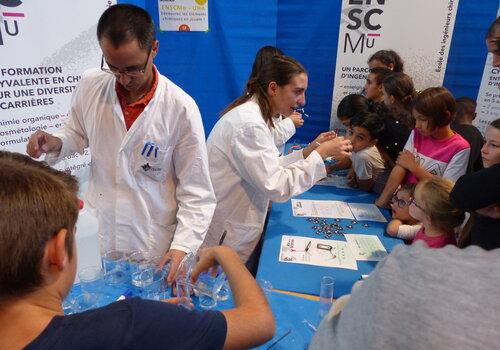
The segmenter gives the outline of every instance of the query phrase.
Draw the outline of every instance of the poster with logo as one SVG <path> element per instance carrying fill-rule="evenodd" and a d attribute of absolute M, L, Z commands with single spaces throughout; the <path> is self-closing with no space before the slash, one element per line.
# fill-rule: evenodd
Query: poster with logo
<path fill-rule="evenodd" d="M 479 130 L 484 135 L 487 127 L 492 121 L 500 118 L 500 67 L 492 67 L 492 53 L 488 53 L 485 63 L 480 87 L 477 98 L 476 117 L 473 123 Z M 497 14 L 497 18 L 500 14 L 500 5 Z"/>
<path fill-rule="evenodd" d="M 395 51 L 403 58 L 406 73 L 412 77 L 416 89 L 420 90 L 429 87 L 442 85 L 458 6 L 458 0 L 437 1 L 433 0 L 406 1 L 366 0 L 343 0 L 339 33 L 332 104 L 331 123 L 332 128 L 341 126 L 336 117 L 336 109 L 338 104 L 343 97 L 352 93 L 361 93 L 368 74 L 368 68 L 367 61 L 372 54 L 379 50 L 390 49 Z"/>
<path fill-rule="evenodd" d="M 208 31 L 208 0 L 158 0 L 158 5 L 160 30 L 165 31 Z"/>
<path fill-rule="evenodd" d="M 66 120 L 72 93 L 84 70 L 100 66 L 101 52 L 96 37 L 96 25 L 101 13 L 115 2 L 107 0 L 80 0 L 66 1 L 62 0 L 42 1 L 0 0 L 0 87 L 0 149 L 24 153 L 30 135 L 39 129 L 51 133 L 60 128 Z M 75 156 L 58 164 L 58 168 L 70 171 L 85 181 L 90 163 L 90 157 L 87 151 L 85 156 Z"/>

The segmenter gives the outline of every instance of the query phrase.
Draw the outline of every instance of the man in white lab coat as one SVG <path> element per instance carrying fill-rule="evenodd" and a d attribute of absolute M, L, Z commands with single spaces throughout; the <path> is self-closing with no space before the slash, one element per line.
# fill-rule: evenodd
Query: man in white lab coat
<path fill-rule="evenodd" d="M 157 256 L 164 256 L 162 263 L 170 261 L 172 265 L 168 278 L 170 283 L 185 253 L 197 251 L 204 238 L 215 207 L 215 198 L 210 180 L 203 127 L 199 110 L 193 99 L 177 86 L 159 73 L 152 62 L 158 51 L 153 21 L 147 12 L 133 5 L 120 4 L 109 7 L 100 18 L 97 29 L 97 35 L 103 54 L 100 70 L 85 71 L 72 97 L 69 119 L 64 128 L 53 135 L 40 131 L 33 134 L 27 146 L 28 155 L 37 158 L 47 152 L 47 160 L 51 165 L 76 152 L 81 153 L 89 146 L 92 157 L 91 173 L 86 201 L 95 210 L 98 220 L 102 251 L 114 249 L 123 251 L 146 250 Z"/>

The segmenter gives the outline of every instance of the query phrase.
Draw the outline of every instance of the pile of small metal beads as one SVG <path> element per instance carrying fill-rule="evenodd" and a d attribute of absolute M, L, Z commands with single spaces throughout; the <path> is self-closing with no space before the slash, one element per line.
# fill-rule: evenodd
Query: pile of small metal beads
<path fill-rule="evenodd" d="M 323 235 L 327 239 L 331 238 L 334 235 L 344 236 L 344 227 L 340 223 L 341 220 L 337 218 L 333 219 L 334 223 L 329 223 L 326 219 L 322 218 L 309 217 L 306 221 L 313 223 L 312 229 L 315 230 L 316 235 Z M 358 224 L 358 220 L 352 220 L 350 224 L 346 225 L 345 228 L 349 230 L 354 228 L 354 225 Z M 361 226 L 368 228 L 369 224 L 365 223 Z"/>

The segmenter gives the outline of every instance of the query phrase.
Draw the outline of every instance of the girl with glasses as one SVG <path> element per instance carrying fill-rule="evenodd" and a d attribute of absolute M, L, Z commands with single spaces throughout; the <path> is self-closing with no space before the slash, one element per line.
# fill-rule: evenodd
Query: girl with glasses
<path fill-rule="evenodd" d="M 456 241 L 454 229 L 460 225 L 465 219 L 464 211 L 453 207 L 450 201 L 450 193 L 453 187 L 454 183 L 449 180 L 438 177 L 433 177 L 422 181 L 417 184 L 413 198 L 411 198 L 409 208 L 409 214 L 422 223 L 422 227 L 416 234 L 412 243 L 421 240 L 425 242 L 429 248 L 440 248 L 450 244 L 456 245 Z"/>
<path fill-rule="evenodd" d="M 392 219 L 387 226 L 386 230 L 389 235 L 409 241 L 413 240 L 416 234 L 421 228 L 421 224 L 414 218 L 410 215 L 409 210 L 410 201 L 414 194 L 415 184 L 406 184 L 399 189 L 393 196 L 390 205 L 392 213 Z"/>

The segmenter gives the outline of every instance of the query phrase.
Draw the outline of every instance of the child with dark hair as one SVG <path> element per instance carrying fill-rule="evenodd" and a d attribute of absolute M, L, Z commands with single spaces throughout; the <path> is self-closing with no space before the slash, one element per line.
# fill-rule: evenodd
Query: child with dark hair
<path fill-rule="evenodd" d="M 415 127 L 415 122 L 412 113 L 412 102 L 416 94 L 411 77 L 403 73 L 399 72 L 386 76 L 382 82 L 383 103 L 389 108 L 394 115 L 394 118 L 411 128 Z"/>
<path fill-rule="evenodd" d="M 378 140 L 377 137 L 384 128 L 383 122 L 377 114 L 366 112 L 359 112 L 352 120 L 352 134 L 351 139 L 353 150 L 351 155 L 352 167 L 348 177 L 350 186 L 357 187 L 366 191 L 374 191 L 379 193 L 383 188 L 384 184 L 379 182 L 379 174 L 383 172 L 385 168 L 385 163 L 376 147 L 375 146 Z"/>
<path fill-rule="evenodd" d="M 483 169 L 481 157 L 481 149 L 484 143 L 483 137 L 480 132 L 472 123 L 476 115 L 476 101 L 468 97 L 461 97 L 456 99 L 456 115 L 451 125 L 452 130 L 456 132 L 469 142 L 471 148 L 471 152 L 467 169 L 467 174 L 476 171 Z"/>
<path fill-rule="evenodd" d="M 410 215 L 422 223 L 422 227 L 415 235 L 413 242 L 421 240 L 425 242 L 429 248 L 441 248 L 448 244 L 456 245 L 454 229 L 464 221 L 465 215 L 463 210 L 454 208 L 450 201 L 450 193 L 453 189 L 454 183 L 446 179 L 438 177 L 434 177 L 422 181 L 416 186 L 414 196 L 411 200 L 409 208 Z"/>
<path fill-rule="evenodd" d="M 337 108 L 337 117 L 342 124 L 347 128 L 350 128 L 351 120 L 355 114 L 362 111 L 367 111 L 369 107 L 368 101 L 366 97 L 362 95 L 358 94 L 351 94 L 344 97 L 340 102 Z"/>
<path fill-rule="evenodd" d="M 369 58 L 368 63 L 369 68 L 380 67 L 384 67 L 389 69 L 394 72 L 403 72 L 404 68 L 403 62 L 401 58 L 395 51 L 391 50 L 380 50 L 376 52 Z"/>
<path fill-rule="evenodd" d="M 366 81 L 364 88 L 364 93 L 367 99 L 375 103 L 382 103 L 384 100 L 384 96 L 382 92 L 382 81 L 388 76 L 393 73 L 390 69 L 383 67 L 376 67 L 370 69 Z"/>
<path fill-rule="evenodd" d="M 376 201 L 377 205 L 384 206 L 389 202 L 390 198 L 399 185 L 404 182 L 415 183 L 436 176 L 447 178 L 455 181 L 466 172 L 470 151 L 470 147 L 467 141 L 451 130 L 450 123 L 455 113 L 455 100 L 449 91 L 443 87 L 427 88 L 418 94 L 413 105 L 413 111 L 416 121 L 416 126 L 408 139 L 404 151 L 400 153 L 382 194 Z"/>

